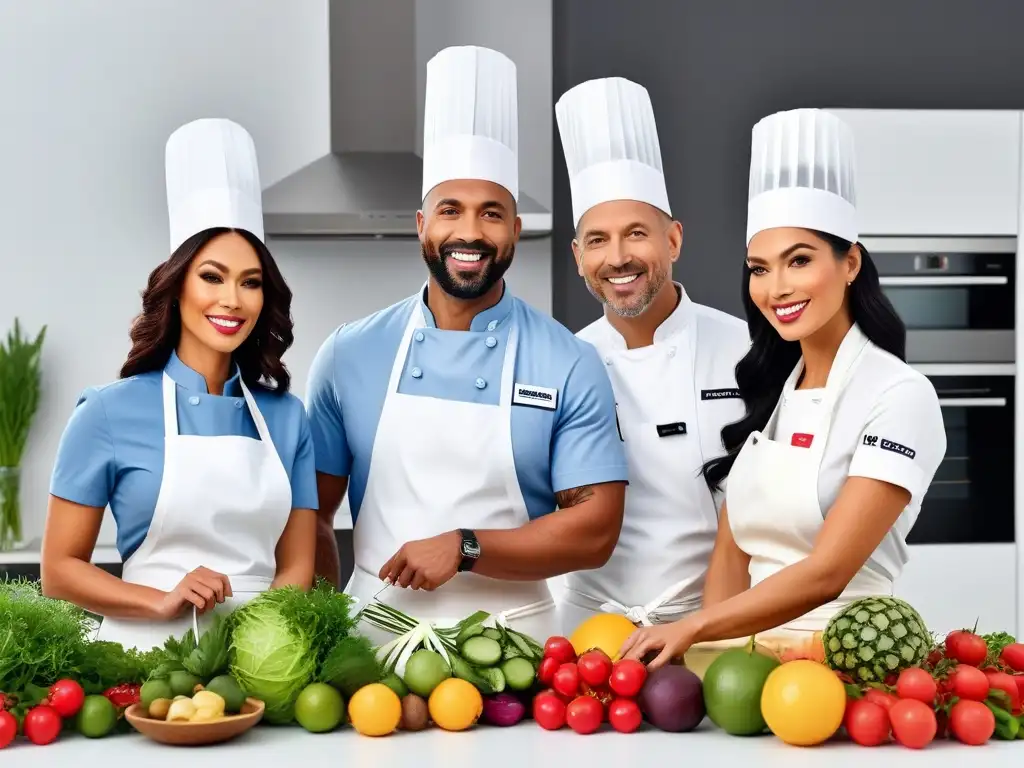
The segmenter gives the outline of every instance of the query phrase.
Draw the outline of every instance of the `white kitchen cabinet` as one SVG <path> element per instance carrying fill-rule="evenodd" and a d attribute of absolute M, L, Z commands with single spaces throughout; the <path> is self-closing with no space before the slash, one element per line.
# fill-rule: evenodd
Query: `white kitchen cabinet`
<path fill-rule="evenodd" d="M 1021 146 L 1021 112 L 1009 111 L 965 110 L 858 110 L 829 109 L 849 124 L 855 136 L 857 171 L 857 202 L 861 235 L 1004 235 L 1018 235 L 1018 205 Z"/>
<path fill-rule="evenodd" d="M 959 628 L 971 628 L 977 623 L 979 633 L 1002 631 L 1017 635 L 1017 579 L 1016 544 L 932 545 L 911 545 L 909 561 L 895 585 L 895 595 L 907 601 L 918 610 L 930 631 L 943 634 Z"/>

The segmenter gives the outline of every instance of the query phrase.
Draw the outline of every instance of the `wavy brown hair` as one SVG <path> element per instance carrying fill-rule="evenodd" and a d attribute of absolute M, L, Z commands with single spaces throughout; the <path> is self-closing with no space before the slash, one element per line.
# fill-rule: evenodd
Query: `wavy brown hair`
<path fill-rule="evenodd" d="M 232 355 L 233 362 L 239 366 L 242 378 L 250 389 L 257 387 L 280 394 L 289 391 L 290 375 L 281 358 L 294 341 L 291 311 L 292 293 L 265 244 L 248 231 L 223 228 L 211 228 L 192 236 L 176 249 L 170 258 L 150 273 L 147 286 L 142 295 L 142 311 L 133 322 L 130 333 L 132 347 L 120 373 L 121 378 L 163 370 L 179 342 L 181 330 L 181 319 L 177 303 L 190 264 L 205 246 L 218 235 L 234 231 L 244 237 L 256 251 L 262 268 L 263 309 L 251 333 Z"/>

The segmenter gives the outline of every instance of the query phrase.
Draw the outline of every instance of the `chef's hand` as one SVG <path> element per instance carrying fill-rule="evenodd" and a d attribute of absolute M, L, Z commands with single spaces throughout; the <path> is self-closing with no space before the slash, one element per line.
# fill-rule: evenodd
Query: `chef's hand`
<path fill-rule="evenodd" d="M 379 578 L 394 585 L 416 589 L 434 590 L 449 581 L 457 572 L 462 559 L 461 548 L 462 538 L 456 530 L 429 538 L 406 543 L 384 565 L 379 572 Z"/>
<path fill-rule="evenodd" d="M 194 606 L 200 614 L 205 613 L 232 595 L 229 579 L 224 575 L 201 566 L 187 574 L 172 591 L 167 592 L 157 607 L 157 617 L 168 620 L 176 618 L 189 606 Z"/>
<path fill-rule="evenodd" d="M 657 651 L 661 652 L 652 660 L 646 664 L 650 670 L 656 669 L 676 658 L 681 658 L 695 641 L 695 628 L 689 619 L 685 618 L 672 623 L 636 629 L 626 640 L 620 650 L 620 657 L 643 661 L 648 654 Z"/>

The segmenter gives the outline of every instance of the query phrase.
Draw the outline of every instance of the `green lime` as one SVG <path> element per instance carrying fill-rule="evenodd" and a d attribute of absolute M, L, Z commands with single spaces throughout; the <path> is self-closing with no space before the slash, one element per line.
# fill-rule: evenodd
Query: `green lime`
<path fill-rule="evenodd" d="M 168 680 L 173 696 L 191 696 L 194 692 L 195 686 L 202 682 L 199 678 L 183 670 L 177 670 L 170 673 Z"/>
<path fill-rule="evenodd" d="M 451 677 L 451 670 L 448 664 L 440 654 L 430 649 L 421 648 L 413 653 L 407 660 L 404 677 L 404 681 L 410 691 L 426 699 L 440 683 Z"/>
<path fill-rule="evenodd" d="M 331 731 L 342 722 L 345 708 L 343 698 L 340 692 L 331 686 L 323 683 L 312 683 L 304 688 L 297 698 L 295 705 L 295 717 L 298 723 L 309 732 L 320 733 Z"/>
<path fill-rule="evenodd" d="M 394 673 L 390 673 L 381 680 L 380 682 L 393 690 L 400 698 L 404 698 L 409 692 L 408 688 L 399 676 Z"/>
<path fill-rule="evenodd" d="M 233 714 L 239 712 L 245 702 L 246 697 L 240 686 L 232 676 L 225 674 L 213 678 L 204 688 L 221 696 L 225 702 L 225 712 Z"/>
<path fill-rule="evenodd" d="M 752 653 L 748 648 L 733 648 L 724 652 L 707 668 L 702 681 L 703 697 L 709 718 L 720 728 L 730 735 L 754 735 L 762 733 L 766 727 L 761 708 L 761 695 L 768 675 L 779 665 L 779 661 L 755 649 Z"/>
<path fill-rule="evenodd" d="M 90 738 L 98 738 L 106 736 L 113 730 L 117 723 L 117 711 L 112 702 L 103 695 L 90 695 L 85 698 L 82 706 L 76 717 L 77 730 L 83 735 Z"/>
<path fill-rule="evenodd" d="M 174 694 L 168 681 L 163 679 L 153 679 L 143 684 L 140 691 L 140 699 L 142 704 L 148 709 L 154 700 L 159 699 L 173 699 Z"/>

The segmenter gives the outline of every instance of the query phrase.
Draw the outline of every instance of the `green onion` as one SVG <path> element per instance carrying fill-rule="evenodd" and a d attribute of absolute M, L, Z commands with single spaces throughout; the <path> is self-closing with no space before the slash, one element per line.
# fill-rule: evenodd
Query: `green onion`
<path fill-rule="evenodd" d="M 20 540 L 22 534 L 19 498 L 20 494 L 20 468 L 31 425 L 39 405 L 41 389 L 41 350 L 46 330 L 44 325 L 33 342 L 22 336 L 20 323 L 16 318 L 13 330 L 7 334 L 6 344 L 0 342 L 0 550 L 8 549 L 12 544 Z"/>

